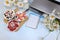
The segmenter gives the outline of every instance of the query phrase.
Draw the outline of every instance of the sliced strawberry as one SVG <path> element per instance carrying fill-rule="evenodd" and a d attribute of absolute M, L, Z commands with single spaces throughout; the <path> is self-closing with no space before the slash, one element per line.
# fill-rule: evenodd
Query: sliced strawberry
<path fill-rule="evenodd" d="M 19 23 L 15 20 L 11 20 L 8 24 L 8 28 L 10 31 L 14 31 L 15 30 L 19 27 Z"/>

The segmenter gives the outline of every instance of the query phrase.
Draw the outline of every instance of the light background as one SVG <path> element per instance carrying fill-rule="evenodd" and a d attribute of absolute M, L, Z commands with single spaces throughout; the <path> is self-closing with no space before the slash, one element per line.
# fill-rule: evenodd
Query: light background
<path fill-rule="evenodd" d="M 0 1 L 2 4 L 0 4 L 0 40 L 40 40 L 42 37 L 45 37 L 45 39 L 44 40 L 56 40 L 57 36 L 58 35 L 59 31 L 54 31 L 50 33 L 47 37 L 45 37 L 49 33 L 48 29 L 41 22 L 39 22 L 38 27 L 37 29 L 33 29 L 26 26 L 26 23 L 20 28 L 18 32 L 11 32 L 7 29 L 7 25 L 4 23 L 4 21 L 3 21 L 3 15 L 5 11 L 8 8 L 4 7 L 4 4 L 2 2 L 4 2 L 4 0 L 0 0 Z M 31 11 L 29 11 L 27 13 L 28 16 L 31 13 L 31 14 L 35 14 L 36 15 L 36 13 Z M 37 15 L 38 16 L 38 15 Z M 60 37 L 59 38 L 60 38 Z M 59 39 L 60 40 L 60 39 Z"/>

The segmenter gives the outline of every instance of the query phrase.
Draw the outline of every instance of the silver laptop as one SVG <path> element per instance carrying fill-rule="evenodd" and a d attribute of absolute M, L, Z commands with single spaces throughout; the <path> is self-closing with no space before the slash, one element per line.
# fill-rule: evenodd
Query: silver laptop
<path fill-rule="evenodd" d="M 39 10 L 49 14 L 50 13 L 52 12 L 55 7 L 56 9 L 56 4 L 53 3 L 48 0 L 33 0 L 33 1 L 31 5 L 33 7 Z"/>

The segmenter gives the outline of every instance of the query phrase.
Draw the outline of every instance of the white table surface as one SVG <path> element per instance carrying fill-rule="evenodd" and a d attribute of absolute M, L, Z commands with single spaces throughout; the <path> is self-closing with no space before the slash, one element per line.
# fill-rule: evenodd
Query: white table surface
<path fill-rule="evenodd" d="M 32 29 L 32 28 L 26 27 L 26 23 L 19 30 L 18 32 L 12 32 L 7 29 L 7 25 L 4 23 L 4 21 L 3 21 L 3 15 L 5 10 L 8 9 L 3 6 L 4 4 L 2 2 L 5 0 L 0 0 L 0 40 L 40 40 L 42 37 L 45 37 L 44 40 L 56 40 L 57 36 L 58 35 L 59 31 L 54 31 L 50 33 L 47 37 L 45 37 L 49 33 L 48 29 L 41 22 L 39 22 L 37 29 Z M 28 16 L 31 13 L 36 15 L 37 14 L 31 11 L 29 11 L 27 13 Z M 60 34 L 58 39 L 60 40 Z M 2 3 L 2 4 L 1 4 Z"/>

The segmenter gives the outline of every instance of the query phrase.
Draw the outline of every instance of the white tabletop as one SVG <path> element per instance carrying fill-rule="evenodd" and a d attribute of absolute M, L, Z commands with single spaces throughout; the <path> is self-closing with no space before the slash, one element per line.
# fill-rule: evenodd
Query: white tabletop
<path fill-rule="evenodd" d="M 48 29 L 40 21 L 37 28 L 36 29 L 33 29 L 26 26 L 26 23 L 19 30 L 18 32 L 12 32 L 7 29 L 7 24 L 4 23 L 4 21 L 3 21 L 3 15 L 5 10 L 8 9 L 4 7 L 3 4 L 0 4 L 0 40 L 40 40 L 42 37 L 45 37 L 44 40 L 56 40 L 57 36 L 58 35 L 59 31 L 54 31 L 50 33 L 47 37 L 45 37 L 49 32 Z M 31 13 L 36 15 L 36 13 L 35 12 L 29 11 L 27 13 L 29 15 Z M 0 2 L 3 2 L 4 0 L 0 0 Z M 60 39 L 59 37 L 58 39 Z M 59 36 L 60 37 L 60 36 Z"/>

